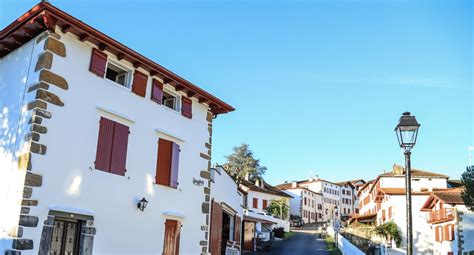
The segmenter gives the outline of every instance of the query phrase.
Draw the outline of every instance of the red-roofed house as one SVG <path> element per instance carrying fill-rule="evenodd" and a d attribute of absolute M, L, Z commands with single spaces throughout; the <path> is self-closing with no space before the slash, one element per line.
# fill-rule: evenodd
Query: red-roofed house
<path fill-rule="evenodd" d="M 454 188 L 450 189 L 442 190 L 432 192 L 425 202 L 420 210 L 426 214 L 426 221 L 431 227 L 433 241 L 433 254 L 438 255 L 443 255 L 466 254 L 470 252 L 474 252 L 474 212 L 468 210 L 463 201 L 461 195 L 463 188 Z"/>
<path fill-rule="evenodd" d="M 43 1 L 0 31 L 0 119 L 5 127 L 0 134 L 0 254 L 115 254 L 198 254 L 209 251 L 210 178 L 213 119 L 217 116 L 234 110 L 231 106 L 176 74 L 47 2 Z M 130 21 L 118 19 L 117 23 Z"/>

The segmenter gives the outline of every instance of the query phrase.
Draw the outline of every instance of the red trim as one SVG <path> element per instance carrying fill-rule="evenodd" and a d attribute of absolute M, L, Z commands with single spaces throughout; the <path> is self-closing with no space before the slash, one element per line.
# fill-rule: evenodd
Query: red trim
<path fill-rule="evenodd" d="M 47 2 L 41 2 L 5 28 L 0 33 L 0 58 L 8 54 L 47 29 L 55 29 L 52 26 L 58 25 L 62 28 L 66 28 L 68 32 L 77 35 L 82 41 L 86 40 L 92 43 L 106 48 L 109 52 L 118 56 L 141 68 L 162 78 L 171 80 L 170 85 L 177 87 L 182 87 L 185 92 L 198 98 L 201 103 L 207 102 L 212 113 L 217 114 L 227 113 L 236 109 L 176 74 L 104 34 L 54 6 Z M 32 33 L 24 33 L 30 29 Z"/>

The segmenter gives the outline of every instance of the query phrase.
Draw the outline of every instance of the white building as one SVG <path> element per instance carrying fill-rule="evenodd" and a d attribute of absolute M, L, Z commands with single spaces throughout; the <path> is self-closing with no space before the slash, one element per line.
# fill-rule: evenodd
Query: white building
<path fill-rule="evenodd" d="M 367 182 L 359 191 L 360 197 L 360 213 L 352 217 L 351 221 L 362 222 L 370 222 L 379 225 L 391 221 L 397 224 L 401 231 L 402 237 L 406 237 L 406 212 L 405 208 L 406 204 L 405 189 L 405 176 L 403 167 L 394 164 L 392 172 L 380 174 L 375 180 Z M 430 226 L 426 221 L 426 215 L 420 211 L 431 192 L 441 189 L 446 189 L 448 176 L 436 173 L 414 169 L 412 169 L 412 213 L 414 245 L 414 254 L 431 254 L 433 243 L 433 233 Z M 401 245 L 406 247 L 406 241 L 404 238 Z"/>
<path fill-rule="evenodd" d="M 462 188 L 449 189 L 432 192 L 423 205 L 421 211 L 425 213 L 425 219 L 429 225 L 432 238 L 431 242 L 434 244 L 430 254 L 439 255 L 469 254 L 474 252 L 474 212 L 468 210 L 464 203 L 461 196 Z"/>
<path fill-rule="evenodd" d="M 275 186 L 279 189 L 292 196 L 290 200 L 290 214 L 293 219 L 299 219 L 302 224 L 319 222 L 323 222 L 323 197 L 321 193 L 314 192 L 309 189 L 305 187 L 299 186 L 297 182 L 293 182 L 291 183 L 287 183 Z"/>
<path fill-rule="evenodd" d="M 322 194 L 323 198 L 323 221 L 328 221 L 337 219 L 338 221 L 341 215 L 340 212 L 340 203 L 341 187 L 337 184 L 323 179 L 317 178 L 310 178 L 310 179 L 303 181 L 298 182 L 298 185 L 305 187 L 314 192 Z"/>
<path fill-rule="evenodd" d="M 290 229 L 289 217 L 279 217 L 278 215 L 272 216 L 266 210 L 272 200 L 283 200 L 288 207 L 290 206 L 290 199 L 293 197 L 267 183 L 261 178 L 250 179 L 246 178 L 238 185 L 245 194 L 247 207 L 244 214 L 243 229 L 243 241 L 242 250 L 254 251 L 256 247 L 255 242 L 255 237 L 258 232 L 261 232 L 265 235 L 269 236 L 272 230 L 277 227 L 283 227 L 287 233 Z"/>
<path fill-rule="evenodd" d="M 341 182 L 337 183 L 340 187 L 341 192 L 340 197 L 340 206 L 341 218 L 348 219 L 355 211 L 355 194 L 356 190 L 355 186 L 350 182 L 352 181 L 347 181 L 345 182 Z"/>
<path fill-rule="evenodd" d="M 210 200 L 210 171 L 212 123 L 214 116 L 234 110 L 229 105 L 161 66 L 46 2 L 42 2 L 0 32 L 0 106 L 3 124 L 0 134 L 0 209 L 0 252 L 10 254 L 57 254 L 76 253 L 79 249 L 82 254 L 199 254 L 208 252 Z M 138 202 L 143 198 L 149 202 L 146 207 Z M 72 240 L 66 244 L 61 240 Z"/>

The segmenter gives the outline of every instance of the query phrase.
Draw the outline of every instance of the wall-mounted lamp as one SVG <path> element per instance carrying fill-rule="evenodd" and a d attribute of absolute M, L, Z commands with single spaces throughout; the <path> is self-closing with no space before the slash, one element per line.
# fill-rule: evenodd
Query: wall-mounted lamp
<path fill-rule="evenodd" d="M 143 197 L 139 202 L 137 205 L 138 209 L 140 209 L 141 211 L 145 211 L 143 210 L 147 207 L 148 201 Z"/>

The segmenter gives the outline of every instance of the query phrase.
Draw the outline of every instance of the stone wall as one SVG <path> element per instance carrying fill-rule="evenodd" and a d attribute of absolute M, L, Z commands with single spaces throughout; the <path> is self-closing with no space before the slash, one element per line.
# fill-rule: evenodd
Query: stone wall
<path fill-rule="evenodd" d="M 26 109 L 30 117 L 28 121 L 29 130 L 24 138 L 28 145 L 28 149 L 21 154 L 18 159 L 18 171 L 25 171 L 25 175 L 23 193 L 23 198 L 21 201 L 21 208 L 18 226 L 12 235 L 14 237 L 11 249 L 5 252 L 6 255 L 20 255 L 22 250 L 32 250 L 35 245 L 31 237 L 24 235 L 24 228 L 34 228 L 38 227 L 39 218 L 31 213 L 31 208 L 37 206 L 41 202 L 34 195 L 34 190 L 41 187 L 43 183 L 43 177 L 34 166 L 34 158 L 38 156 L 44 156 L 47 152 L 47 145 L 41 142 L 41 137 L 48 134 L 48 129 L 44 124 L 44 120 L 52 118 L 53 116 L 51 109 L 57 109 L 51 106 L 63 107 L 65 103 L 56 95 L 50 91 L 50 87 L 56 87 L 62 90 L 68 90 L 68 83 L 64 78 L 50 71 L 54 57 L 66 57 L 66 49 L 64 45 L 60 40 L 60 36 L 47 30 L 37 38 L 35 43 L 39 45 L 43 44 L 43 52 L 37 57 L 34 72 L 38 73 L 38 80 L 27 87 L 26 93 L 29 94 L 27 98 L 32 98 L 34 99 L 26 104 Z"/>

